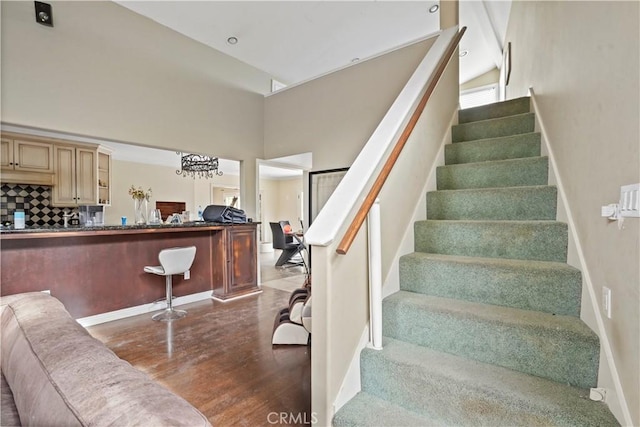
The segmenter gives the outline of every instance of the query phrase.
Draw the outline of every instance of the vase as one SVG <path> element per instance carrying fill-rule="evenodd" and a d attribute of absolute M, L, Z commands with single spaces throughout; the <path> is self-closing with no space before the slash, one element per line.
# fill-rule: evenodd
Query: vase
<path fill-rule="evenodd" d="M 147 223 L 147 199 L 134 199 L 135 219 L 135 224 L 139 225 Z"/>

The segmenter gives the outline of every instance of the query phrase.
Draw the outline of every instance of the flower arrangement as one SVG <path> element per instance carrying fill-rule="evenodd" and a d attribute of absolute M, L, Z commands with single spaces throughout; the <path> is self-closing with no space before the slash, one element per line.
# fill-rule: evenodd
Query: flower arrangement
<path fill-rule="evenodd" d="M 152 191 L 150 187 L 146 192 L 140 187 L 136 188 L 132 185 L 130 189 L 128 191 L 129 195 L 131 195 L 134 200 L 145 200 L 149 201 L 150 198 L 152 194 Z"/>

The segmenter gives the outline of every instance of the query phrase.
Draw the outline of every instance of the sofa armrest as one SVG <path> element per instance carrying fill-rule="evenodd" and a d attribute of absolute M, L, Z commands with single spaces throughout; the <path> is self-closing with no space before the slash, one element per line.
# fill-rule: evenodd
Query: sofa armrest
<path fill-rule="evenodd" d="M 91 425 L 110 426 L 137 425 L 210 426 L 209 420 L 185 400 L 152 380 L 145 374 L 119 358 L 99 341 L 94 338 L 72 318 L 58 300 L 44 293 L 32 293 L 27 297 L 17 298 L 6 304 L 2 312 L 2 337 L 1 356 L 2 370 L 11 389 L 23 425 Z"/>

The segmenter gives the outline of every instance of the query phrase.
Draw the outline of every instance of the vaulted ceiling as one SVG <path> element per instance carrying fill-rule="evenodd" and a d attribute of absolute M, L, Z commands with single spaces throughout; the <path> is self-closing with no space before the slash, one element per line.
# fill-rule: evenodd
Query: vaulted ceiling
<path fill-rule="evenodd" d="M 439 28 L 439 11 L 430 14 L 429 9 L 440 2 L 434 1 L 117 1 L 123 6 L 202 43 L 266 72 L 287 85 L 298 83 L 393 49 L 437 32 Z M 474 0 L 460 2 L 460 24 L 469 27 L 461 45 L 461 51 L 468 51 L 467 55 L 461 58 L 461 84 L 499 66 L 511 1 Z M 234 45 L 227 41 L 232 37 L 238 41 Z"/>
<path fill-rule="evenodd" d="M 391 50 L 436 33 L 439 29 L 439 12 L 428 12 L 438 1 L 217 1 L 126 1 L 115 1 L 129 9 L 195 40 L 227 54 L 269 74 L 275 79 L 287 85 L 296 84 Z M 460 83 L 466 82 L 500 65 L 511 2 L 499 0 L 460 1 L 459 12 L 460 26 L 467 26 L 467 31 L 461 43 L 460 52 L 467 51 L 460 59 Z M 123 159 L 145 162 L 154 157 L 161 164 L 172 165 L 178 161 L 175 153 L 159 153 L 155 156 L 132 152 L 141 148 L 121 147 Z M 272 177 L 294 176 L 300 172 L 287 169 L 273 168 L 263 165 L 260 173 Z M 221 159 L 221 168 L 231 174 L 237 174 L 237 163 Z M 233 45 L 227 41 L 233 36 L 238 42 Z"/>

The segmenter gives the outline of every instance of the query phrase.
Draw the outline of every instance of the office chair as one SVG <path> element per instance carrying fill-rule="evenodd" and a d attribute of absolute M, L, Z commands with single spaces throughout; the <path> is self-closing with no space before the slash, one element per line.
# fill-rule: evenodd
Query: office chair
<path fill-rule="evenodd" d="M 277 267 L 283 266 L 287 264 L 290 266 L 304 266 L 305 264 L 302 252 L 305 248 L 304 244 L 293 236 L 285 234 L 284 229 L 286 225 L 290 225 L 288 221 L 281 221 L 279 222 L 270 222 L 271 232 L 272 230 L 273 245 L 272 243 L 274 249 L 281 249 L 282 252 L 275 265 Z M 300 261 L 293 261 L 292 258 L 298 254 L 302 260 Z"/>

